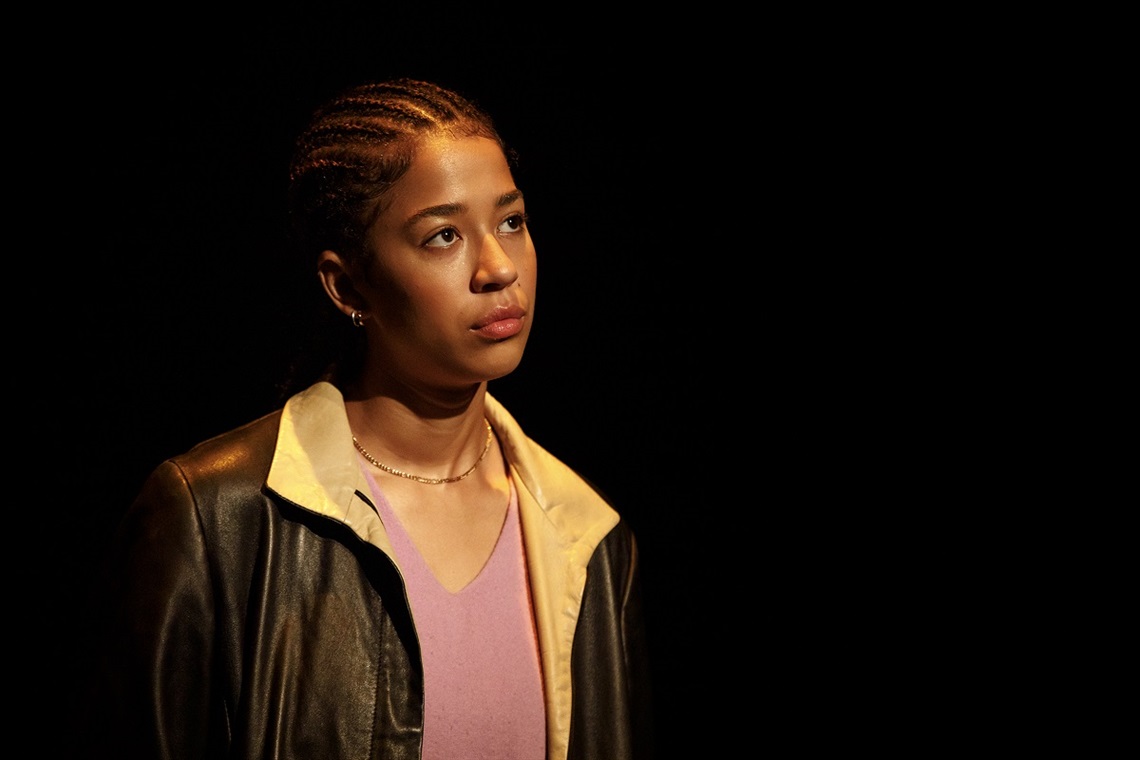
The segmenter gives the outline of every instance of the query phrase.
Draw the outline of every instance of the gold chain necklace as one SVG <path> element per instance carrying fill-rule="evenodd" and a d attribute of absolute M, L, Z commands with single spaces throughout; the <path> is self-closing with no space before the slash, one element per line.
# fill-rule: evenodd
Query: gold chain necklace
<path fill-rule="evenodd" d="M 458 482 L 468 477 L 478 466 L 485 457 L 490 448 L 493 432 L 489 421 L 484 418 L 487 432 L 487 436 L 484 448 L 476 462 L 466 471 L 458 476 L 446 478 L 426 478 L 410 474 L 388 466 L 378 461 L 362 446 L 353 434 L 352 438 L 354 445 L 357 449 L 371 464 L 384 471 L 394 475 L 422 483 L 431 485 Z"/>

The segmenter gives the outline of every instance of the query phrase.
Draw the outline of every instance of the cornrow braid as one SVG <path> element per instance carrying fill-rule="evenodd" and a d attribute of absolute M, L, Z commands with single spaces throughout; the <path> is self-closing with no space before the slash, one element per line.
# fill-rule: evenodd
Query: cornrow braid
<path fill-rule="evenodd" d="M 502 148 L 512 168 L 516 167 L 515 154 L 507 148 L 488 114 L 472 102 L 454 92 L 428 82 L 398 78 L 387 82 L 367 84 L 346 90 L 319 107 L 297 139 L 289 168 L 288 209 L 296 252 L 304 266 L 313 265 L 322 250 L 335 250 L 350 262 L 361 262 L 365 256 L 365 234 L 382 207 L 384 196 L 410 167 L 421 138 L 441 133 L 456 137 L 480 136 L 490 138 Z M 298 324 L 298 351 L 292 358 L 278 387 L 279 402 L 319 378 L 339 384 L 357 371 L 363 352 L 363 331 L 353 329 L 319 288 L 312 288 L 312 319 Z"/>
<path fill-rule="evenodd" d="M 489 115 L 472 102 L 451 91 L 431 83 L 405 78 L 388 82 L 360 85 L 341 93 L 316 110 L 310 122 L 297 139 L 289 174 L 289 214 L 296 241 L 305 256 L 314 256 L 324 249 L 334 249 L 351 260 L 363 255 L 363 235 L 379 210 L 382 197 L 410 167 L 418 140 L 426 135 L 443 132 L 456 137 L 481 136 L 495 140 L 513 160 Z"/>

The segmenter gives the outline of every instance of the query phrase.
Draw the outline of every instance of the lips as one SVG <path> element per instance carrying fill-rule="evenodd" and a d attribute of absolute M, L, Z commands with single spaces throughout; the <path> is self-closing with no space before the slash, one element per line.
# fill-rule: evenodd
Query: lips
<path fill-rule="evenodd" d="M 525 315 L 525 311 L 520 307 L 516 305 L 503 305 L 496 307 L 481 318 L 474 324 L 474 329 L 479 329 L 503 320 L 521 319 Z"/>
<path fill-rule="evenodd" d="M 472 327 L 475 332 L 492 339 L 503 339 L 517 334 L 522 328 L 522 319 L 525 315 L 525 310 L 516 305 L 502 305 L 496 307 L 481 317 Z"/>

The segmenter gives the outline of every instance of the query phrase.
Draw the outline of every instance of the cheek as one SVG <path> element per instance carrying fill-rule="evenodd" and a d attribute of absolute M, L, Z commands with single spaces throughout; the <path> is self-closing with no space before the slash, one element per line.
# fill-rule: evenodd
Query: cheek
<path fill-rule="evenodd" d="M 410 325 L 437 325 L 450 326 L 461 312 L 464 297 L 470 290 L 469 278 L 466 273 L 458 270 L 454 272 L 432 272 L 430 277 L 410 278 L 399 295 L 399 299 L 402 321 Z"/>
<path fill-rule="evenodd" d="M 396 286 L 392 281 L 382 280 L 380 284 L 373 288 L 372 300 L 377 312 L 383 315 L 387 321 L 396 321 L 400 322 L 407 321 L 401 316 L 408 313 L 415 301 L 416 295 L 404 288 Z"/>
<path fill-rule="evenodd" d="M 453 299 L 457 288 L 461 290 L 467 287 L 467 276 L 461 267 L 392 267 L 378 266 L 370 283 L 376 309 L 393 323 L 406 324 L 431 320 L 431 314 L 448 307 L 448 299 Z"/>
<path fill-rule="evenodd" d="M 519 284 L 533 293 L 537 278 L 537 259 L 535 250 L 532 243 L 528 243 L 526 251 L 519 261 L 515 262 L 519 272 Z"/>

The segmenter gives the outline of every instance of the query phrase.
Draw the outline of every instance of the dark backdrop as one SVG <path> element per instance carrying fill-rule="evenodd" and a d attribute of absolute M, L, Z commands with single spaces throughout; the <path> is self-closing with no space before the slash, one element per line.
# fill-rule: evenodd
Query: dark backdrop
<path fill-rule="evenodd" d="M 842 619 L 848 591 L 842 578 L 817 586 L 825 546 L 844 526 L 818 519 L 826 504 L 813 499 L 836 475 L 804 464 L 817 455 L 823 409 L 839 404 L 811 364 L 829 346 L 797 341 L 820 307 L 798 299 L 818 288 L 821 272 L 787 262 L 813 234 L 803 202 L 819 159 L 807 148 L 812 128 L 784 98 L 780 75 L 756 76 L 747 38 L 695 47 L 682 18 L 667 30 L 560 16 L 529 24 L 490 11 L 475 24 L 434 13 L 393 20 L 378 11 L 251 20 L 199 16 L 127 37 L 106 22 L 73 58 L 74 74 L 44 108 L 58 115 L 50 151 L 61 166 L 45 198 L 56 220 L 39 230 L 61 253 L 47 278 L 54 292 L 47 374 L 58 381 L 49 429 L 62 472 L 52 473 L 67 519 L 62 545 L 45 558 L 43 575 L 71 600 L 146 474 L 167 456 L 268 411 L 298 325 L 297 301 L 316 281 L 300 280 L 285 260 L 284 188 L 290 142 L 315 104 L 349 83 L 401 75 L 429 78 L 458 89 L 487 107 L 522 158 L 520 174 L 539 258 L 538 316 L 524 362 L 514 374 L 490 386 L 532 436 L 607 492 L 641 539 L 660 743 L 680 753 L 734 746 L 736 734 L 810 742 L 795 726 L 844 698 L 849 687 L 817 664 L 841 660 L 849 641 L 818 621 Z M 54 593 L 44 605 L 45 637 L 63 653 L 83 624 Z"/>

